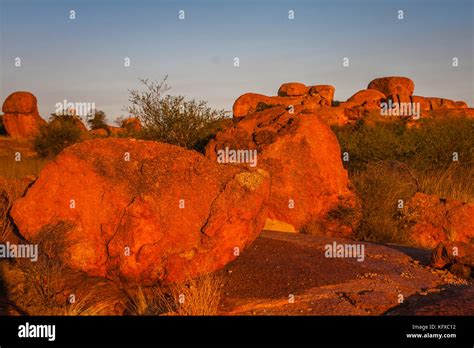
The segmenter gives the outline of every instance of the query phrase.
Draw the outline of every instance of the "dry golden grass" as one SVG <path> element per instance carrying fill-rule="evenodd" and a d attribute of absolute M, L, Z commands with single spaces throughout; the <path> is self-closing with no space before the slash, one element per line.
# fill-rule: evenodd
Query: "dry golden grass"
<path fill-rule="evenodd" d="M 110 315 L 122 313 L 117 308 L 121 302 L 125 303 L 125 298 L 121 289 L 111 282 L 105 279 L 96 277 L 90 277 L 82 273 L 71 269 L 60 261 L 65 258 L 60 255 L 67 249 L 68 244 L 66 236 L 69 226 L 65 224 L 59 224 L 45 229 L 29 243 L 38 245 L 39 252 L 37 262 L 29 259 L 18 259 L 0 262 L 0 273 L 2 277 L 2 283 L 8 294 L 9 300 L 25 313 L 32 315 Z"/>
<path fill-rule="evenodd" d="M 370 163 L 364 171 L 352 173 L 351 178 L 362 201 L 362 211 L 363 217 L 356 234 L 358 239 L 374 242 L 389 242 L 403 244 L 410 244 L 406 229 L 408 224 L 404 216 L 404 210 L 399 208 L 398 204 L 402 199 L 404 207 L 416 192 L 421 192 L 432 195 L 436 195 L 442 198 L 458 200 L 469 203 L 474 203 L 474 171 L 469 168 L 462 167 L 456 163 L 445 169 L 412 172 L 406 165 L 392 161 L 384 161 L 376 163 Z"/>
<path fill-rule="evenodd" d="M 166 287 L 152 287 L 144 289 L 140 287 L 128 291 L 128 312 L 133 315 L 166 315 L 189 316 L 204 316 L 217 315 L 222 292 L 223 280 L 217 275 L 213 274 L 209 274 L 178 284 L 172 284 Z"/>
<path fill-rule="evenodd" d="M 12 224 L 8 217 L 8 215 L 14 201 L 22 196 L 27 185 L 27 180 L 23 183 L 21 179 L 37 177 L 47 161 L 46 160 L 28 157 L 24 158 L 20 161 L 15 161 L 13 155 L 6 157 L 0 157 L 0 242 L 5 241 L 12 232 Z"/>
<path fill-rule="evenodd" d="M 83 296 L 81 296 L 73 302 L 68 301 L 68 303 L 62 307 L 60 307 L 57 315 L 74 316 L 92 316 L 109 315 L 113 313 L 114 309 L 118 302 L 116 298 L 112 297 L 104 296 L 99 296 L 94 291 Z"/>
<path fill-rule="evenodd" d="M 24 158 L 19 161 L 15 161 L 13 157 L 0 157 L 0 177 L 3 177 L 7 179 L 19 179 L 23 178 L 27 176 L 37 176 L 41 170 L 48 161 L 44 159 L 32 158 Z"/>
<path fill-rule="evenodd" d="M 8 216 L 10 210 L 12 206 L 14 201 L 22 195 L 24 188 L 20 181 L 16 180 L 4 180 L 0 178 L 0 242 L 5 242 L 11 236 L 13 232 L 13 228 L 12 223 Z"/>
<path fill-rule="evenodd" d="M 351 178 L 362 201 L 362 219 L 356 233 L 357 238 L 361 240 L 373 242 L 387 242 L 404 244 L 407 243 L 408 239 L 399 219 L 401 211 L 399 207 L 400 203 L 406 204 L 410 198 L 414 195 L 418 187 L 417 181 L 407 166 L 401 163 L 393 161 L 382 161 L 377 163 L 372 163 L 368 165 L 366 170 L 362 172 L 353 173 Z"/>
<path fill-rule="evenodd" d="M 439 196 L 440 198 L 453 199 L 472 204 L 474 203 L 474 168 L 464 168 L 455 163 L 446 169 L 433 170 L 416 173 L 420 187 L 420 191 L 425 193 Z"/>
<path fill-rule="evenodd" d="M 171 286 L 171 291 L 172 299 L 169 309 L 175 308 L 175 312 L 169 311 L 173 314 L 183 316 L 203 316 L 216 315 L 218 312 L 218 308 L 221 296 L 223 281 L 220 277 L 214 274 L 209 274 L 204 276 L 191 280 L 183 284 L 175 284 Z"/>

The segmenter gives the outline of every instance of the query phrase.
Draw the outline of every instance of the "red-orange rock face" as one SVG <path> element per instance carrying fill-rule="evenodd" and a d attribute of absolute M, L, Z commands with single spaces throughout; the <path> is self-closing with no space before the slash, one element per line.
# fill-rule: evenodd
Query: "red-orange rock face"
<path fill-rule="evenodd" d="M 432 111 L 433 110 L 442 109 L 463 108 L 465 103 L 463 102 L 456 102 L 452 100 L 443 98 L 432 97 L 428 97 L 426 98 L 430 103 Z M 457 103 L 459 103 L 459 107 L 458 105 Z"/>
<path fill-rule="evenodd" d="M 354 196 L 348 187 L 349 183 L 347 172 L 342 165 L 340 147 L 334 134 L 326 123 L 320 119 L 317 113 L 304 113 L 297 110 L 292 114 L 280 106 L 249 115 L 217 135 L 206 147 L 206 157 L 216 161 L 220 150 L 227 148 L 235 150 L 253 149 L 257 151 L 258 156 L 257 167 L 269 172 L 272 180 L 270 199 L 267 204 L 269 211 L 269 219 L 293 225 L 297 229 L 314 220 L 322 222 L 328 228 L 327 217 L 329 212 L 342 206 L 354 208 L 355 204 Z M 350 233 L 350 230 L 338 226 L 336 234 Z"/>
<path fill-rule="evenodd" d="M 246 93 L 238 98 L 234 103 L 233 110 L 233 117 L 236 118 L 242 117 L 262 110 L 278 106 L 288 108 L 291 106 L 295 107 L 299 105 L 305 104 L 307 108 L 311 108 L 312 109 L 320 107 L 321 101 L 322 100 L 320 96 L 302 96 L 290 97 L 268 96 L 252 93 Z"/>
<path fill-rule="evenodd" d="M 384 77 L 375 79 L 370 82 L 367 88 L 370 89 L 374 89 L 379 91 L 386 95 L 412 95 L 414 91 L 414 83 L 411 79 L 404 77 L 392 76 L 394 77 Z"/>
<path fill-rule="evenodd" d="M 13 138 L 32 138 L 38 134 L 40 126 L 46 123 L 39 115 L 37 108 L 37 100 L 35 96 L 28 92 L 15 92 L 7 97 L 2 107 L 2 111 L 4 112 L 3 119 L 3 123 L 8 135 Z"/>
<path fill-rule="evenodd" d="M 434 248 L 440 242 L 452 241 L 469 243 L 474 236 L 474 205 L 464 203 L 454 200 L 445 200 L 433 195 L 428 195 L 421 193 L 416 193 L 407 205 L 409 219 L 415 224 L 410 229 L 409 233 L 412 240 L 418 245 L 423 247 Z"/>
<path fill-rule="evenodd" d="M 414 103 L 419 103 L 420 107 L 420 111 L 429 111 L 431 108 L 430 102 L 427 98 L 420 96 L 411 96 L 411 102 Z"/>
<path fill-rule="evenodd" d="M 229 165 L 221 165 L 207 159 L 197 153 L 174 146 L 157 142 L 108 138 L 87 141 L 67 148 L 53 161 L 44 168 L 35 184 L 27 191 L 26 196 L 16 201 L 11 214 L 21 234 L 28 239 L 36 237 L 45 229 L 62 222 L 72 226 L 65 238 L 70 242 L 66 252 L 65 262 L 78 269 L 94 275 L 147 284 L 159 281 L 180 281 L 193 276 L 217 270 L 236 257 L 258 235 L 264 224 L 266 216 L 265 204 L 269 194 L 269 178 L 267 173 L 259 170 L 249 171 Z"/>
<path fill-rule="evenodd" d="M 366 109 L 380 109 L 382 100 L 386 99 L 385 95 L 377 90 L 373 89 L 368 89 L 359 91 L 349 98 L 348 101 L 349 103 L 353 103 L 354 106 L 360 106 Z"/>
<path fill-rule="evenodd" d="M 125 129 L 128 133 L 137 133 L 141 131 L 142 129 L 142 125 L 139 119 L 135 117 L 131 117 L 122 121 L 121 127 Z"/>
<path fill-rule="evenodd" d="M 390 100 L 391 100 L 392 104 L 397 103 L 397 104 L 402 103 L 411 103 L 411 98 L 409 95 L 397 94 L 395 95 L 388 95 L 387 97 L 387 101 Z"/>
<path fill-rule="evenodd" d="M 466 102 L 462 101 L 456 101 L 455 103 L 455 107 L 458 108 L 468 108 L 468 104 Z"/>
<path fill-rule="evenodd" d="M 259 103 L 267 103 L 270 98 L 264 95 L 255 93 L 247 93 L 242 95 L 234 102 L 233 109 L 233 117 L 241 117 L 245 116 L 250 113 L 255 112 Z"/>
<path fill-rule="evenodd" d="M 93 136 L 94 137 L 106 137 L 108 136 L 108 132 L 105 129 L 101 128 L 99 129 L 94 129 L 89 131 L 89 134 Z"/>
<path fill-rule="evenodd" d="M 474 243 L 452 242 L 443 242 L 438 244 L 432 253 L 430 266 L 441 269 L 449 269 L 449 271 L 459 277 L 468 278 L 474 277 Z"/>
<path fill-rule="evenodd" d="M 444 268 L 451 263 L 460 262 L 465 264 L 469 264 L 474 267 L 474 244 L 470 243 L 456 242 L 440 242 L 433 251 L 431 261 L 431 266 L 437 268 Z"/>
<path fill-rule="evenodd" d="M 316 85 L 310 87 L 309 92 L 310 95 L 318 95 L 320 96 L 322 100 L 321 104 L 325 106 L 331 106 L 334 96 L 335 91 L 335 87 L 334 87 L 330 85 Z"/>
<path fill-rule="evenodd" d="M 11 94 L 7 97 L 3 104 L 2 109 L 3 113 L 26 114 L 32 113 L 37 111 L 37 100 L 35 96 L 31 93 L 22 91 L 18 91 Z"/>
<path fill-rule="evenodd" d="M 331 85 L 318 85 L 307 88 L 304 84 L 291 82 L 282 84 L 278 92 L 278 96 L 267 96 L 255 93 L 246 93 L 237 98 L 233 106 L 233 117 L 238 118 L 273 107 L 280 106 L 287 108 L 291 107 L 295 108 L 300 105 L 304 105 L 305 109 L 313 111 L 322 107 L 331 107 L 335 89 Z"/>
<path fill-rule="evenodd" d="M 289 82 L 291 83 L 285 83 L 281 85 L 278 91 L 278 96 L 282 97 L 295 96 L 300 96 L 304 95 L 308 93 L 308 87 L 301 83 L 293 82 Z"/>

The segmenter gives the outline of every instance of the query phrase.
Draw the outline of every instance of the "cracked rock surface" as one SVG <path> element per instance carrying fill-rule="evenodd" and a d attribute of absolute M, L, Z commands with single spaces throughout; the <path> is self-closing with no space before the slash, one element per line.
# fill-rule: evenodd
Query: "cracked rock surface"
<path fill-rule="evenodd" d="M 236 248 L 242 250 L 255 239 L 264 225 L 266 214 L 265 202 L 269 194 L 269 177 L 263 170 L 249 170 L 229 165 L 220 165 L 195 152 L 159 142 L 109 138 L 91 140 L 69 147 L 45 167 L 38 179 L 21 199 L 15 202 L 11 215 L 21 235 L 32 242 L 46 232 L 54 238 L 66 240 L 66 249 L 62 251 L 62 257 L 69 265 L 90 275 L 149 285 L 158 281 L 181 281 L 187 278 L 219 269 L 236 257 Z M 66 233 L 54 228 L 60 224 L 69 226 Z"/>

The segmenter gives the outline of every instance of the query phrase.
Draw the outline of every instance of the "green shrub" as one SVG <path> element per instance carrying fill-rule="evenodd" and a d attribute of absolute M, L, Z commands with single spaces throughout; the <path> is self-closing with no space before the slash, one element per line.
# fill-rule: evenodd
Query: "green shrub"
<path fill-rule="evenodd" d="M 38 135 L 34 140 L 34 148 L 38 153 L 40 157 L 46 158 L 46 157 L 50 158 L 55 156 L 61 152 L 65 148 L 74 144 L 82 141 L 84 136 L 84 132 L 78 124 L 79 120 L 74 116 L 59 116 L 53 115 L 48 124 L 42 126 Z"/>
<path fill-rule="evenodd" d="M 456 117 L 424 118 L 419 120 L 419 127 L 407 127 L 405 119 L 382 119 L 370 116 L 360 120 L 351 125 L 332 127 L 341 145 L 341 152 L 349 152 L 349 161 L 344 162 L 362 204 L 362 219 L 355 235 L 361 240 L 381 242 L 407 243 L 408 239 L 406 233 L 407 225 L 397 205 L 398 200 L 403 200 L 404 205 L 416 191 L 437 195 L 442 198 L 457 199 L 466 202 L 474 202 L 474 119 Z M 457 153 L 459 160 L 453 162 L 453 153 Z"/>
<path fill-rule="evenodd" d="M 143 125 L 143 138 L 167 143 L 183 147 L 202 151 L 210 138 L 220 129 L 221 121 L 226 117 L 227 112 L 223 110 L 215 110 L 208 107 L 206 101 L 186 100 L 184 96 L 174 96 L 166 93 L 170 88 L 165 84 L 166 78 L 160 83 L 150 82 L 145 79 L 141 80 L 142 84 L 146 87 L 146 91 L 142 92 L 134 90 L 130 91 L 129 101 L 132 105 L 125 110 L 139 118 Z"/>
<path fill-rule="evenodd" d="M 405 120 L 383 121 L 370 122 L 364 118 L 352 125 L 340 126 L 334 126 L 333 129 L 340 143 L 342 152 L 349 152 L 349 161 L 344 163 L 350 172 L 364 170 L 368 163 L 383 160 L 394 160 L 406 163 L 415 170 L 428 170 L 447 169 L 453 162 L 453 152 L 458 153 L 460 165 L 466 168 L 474 166 L 474 120 L 466 118 L 446 118 L 436 119 L 420 119 L 420 127 L 407 128 Z"/>
<path fill-rule="evenodd" d="M 106 121 L 106 116 L 105 112 L 98 110 L 94 112 L 93 117 L 91 116 L 93 115 L 89 115 L 87 122 L 92 130 L 99 129 L 103 129 L 108 130 L 108 127 Z"/>

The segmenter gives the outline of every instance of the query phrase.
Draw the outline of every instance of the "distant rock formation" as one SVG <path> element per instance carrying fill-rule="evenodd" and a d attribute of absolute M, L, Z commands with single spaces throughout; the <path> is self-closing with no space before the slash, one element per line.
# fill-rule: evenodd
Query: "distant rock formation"
<path fill-rule="evenodd" d="M 261 111 L 265 109 L 277 106 L 281 106 L 286 108 L 304 105 L 306 109 L 314 110 L 326 106 L 331 106 L 335 90 L 333 86 L 327 85 L 318 85 L 308 87 L 300 83 L 286 83 L 281 85 L 278 91 L 278 96 L 266 96 L 261 94 L 251 93 L 247 93 L 239 97 L 235 102 L 233 106 L 233 115 L 235 118 L 242 117 L 255 112 Z"/>
<path fill-rule="evenodd" d="M 39 115 L 37 105 L 37 100 L 35 96 L 28 92 L 19 91 L 13 93 L 8 96 L 2 106 L 3 116 L 3 123 L 7 133 L 10 137 L 19 139 L 35 137 L 39 132 L 40 126 L 46 123 Z"/>
<path fill-rule="evenodd" d="M 278 96 L 266 96 L 261 94 L 251 93 L 242 94 L 233 104 L 233 118 L 240 118 L 272 107 L 283 107 L 289 110 L 302 106 L 307 112 L 313 112 L 327 123 L 331 125 L 342 125 L 354 122 L 368 115 L 380 114 L 381 105 L 389 103 L 391 105 L 403 103 L 418 104 L 423 117 L 438 117 L 451 116 L 474 117 L 474 109 L 468 107 L 464 101 L 455 101 L 443 98 L 413 96 L 415 86 L 413 81 L 409 78 L 397 76 L 377 78 L 368 84 L 368 88 L 357 92 L 344 102 L 333 102 L 335 87 L 328 85 L 317 85 L 308 87 L 302 83 L 292 82 L 282 84 L 278 91 Z M 445 113 L 435 113 L 439 110 Z"/>

